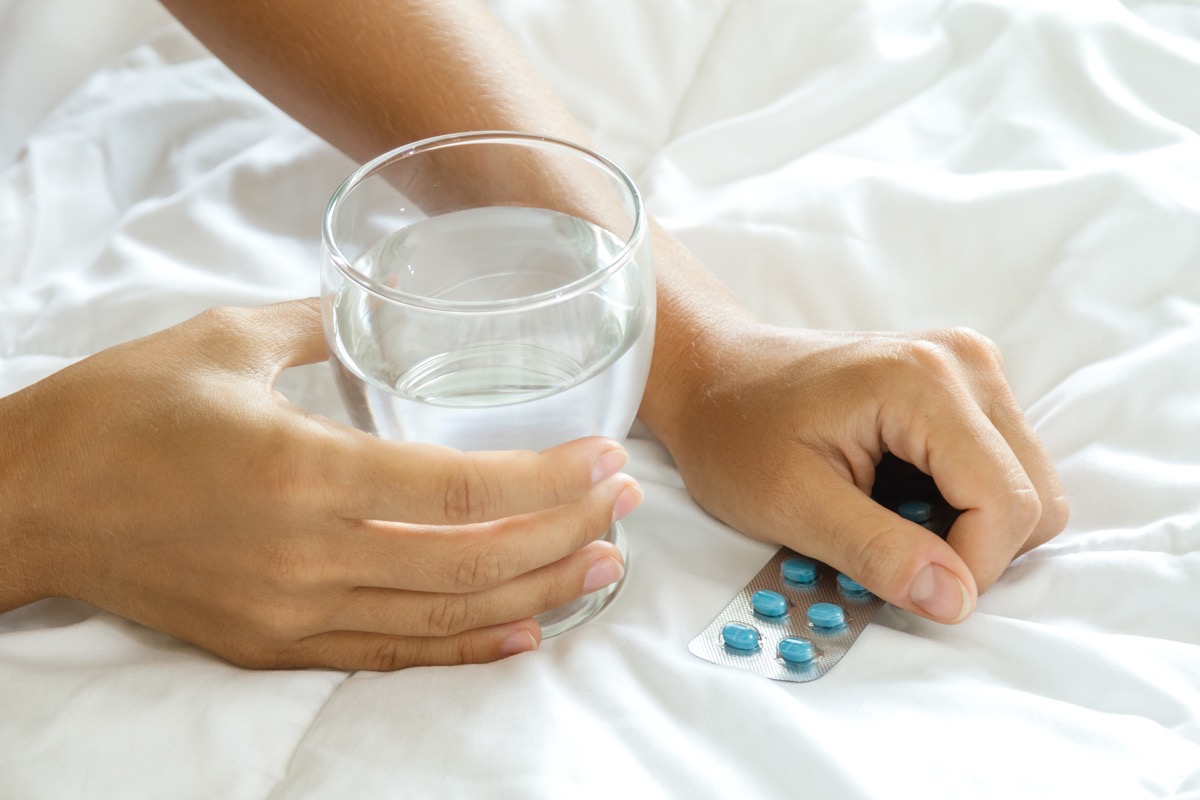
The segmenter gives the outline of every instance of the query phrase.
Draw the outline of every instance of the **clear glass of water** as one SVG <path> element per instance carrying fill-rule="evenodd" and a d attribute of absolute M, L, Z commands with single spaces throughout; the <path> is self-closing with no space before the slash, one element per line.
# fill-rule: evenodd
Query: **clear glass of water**
<path fill-rule="evenodd" d="M 649 370 L 655 328 L 655 291 L 645 212 L 639 192 L 628 175 L 604 156 L 562 140 L 509 132 L 476 132 L 431 138 L 386 153 L 353 173 L 333 195 L 323 222 L 322 309 L 332 368 L 349 414 L 359 428 L 383 438 L 436 443 L 464 450 L 541 450 L 585 435 L 625 438 L 636 415 Z M 554 636 L 591 618 L 612 599 L 616 584 L 537 617 L 545 636 Z M 623 530 L 618 522 L 605 535 L 628 557 Z"/>

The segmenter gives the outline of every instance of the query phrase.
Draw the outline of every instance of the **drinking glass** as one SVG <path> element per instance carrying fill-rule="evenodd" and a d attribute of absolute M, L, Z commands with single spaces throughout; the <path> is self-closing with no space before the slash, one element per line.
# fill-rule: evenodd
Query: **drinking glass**
<path fill-rule="evenodd" d="M 464 450 L 540 450 L 589 434 L 624 439 L 637 413 L 649 371 L 655 324 L 655 292 L 645 213 L 639 192 L 629 176 L 606 157 L 564 140 L 511 132 L 472 132 L 430 138 L 386 153 L 355 171 L 333 195 L 323 221 L 322 310 L 332 369 L 348 412 L 357 427 L 384 438 L 442 444 Z M 613 585 L 537 617 L 546 637 L 577 626 L 605 607 L 619 586 Z M 605 536 L 628 557 L 623 528 L 616 522 Z"/>

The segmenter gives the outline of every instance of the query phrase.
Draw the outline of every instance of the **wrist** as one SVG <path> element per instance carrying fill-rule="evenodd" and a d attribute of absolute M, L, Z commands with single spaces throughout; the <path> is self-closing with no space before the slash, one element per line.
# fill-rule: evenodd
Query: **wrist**
<path fill-rule="evenodd" d="M 48 560 L 37 545 L 34 533 L 33 490 L 26 477 L 27 468 L 22 455 L 28 452 L 27 443 L 23 441 L 27 426 L 20 421 L 19 408 L 24 405 L 27 391 L 0 398 L 0 612 L 10 610 L 50 596 L 45 578 L 48 574 Z"/>
<path fill-rule="evenodd" d="M 673 454 L 686 437 L 695 436 L 697 429 L 695 422 L 703 419 L 706 405 L 713 402 L 713 390 L 724 372 L 739 362 L 747 341 L 760 337 L 767 327 L 756 319 L 685 247 L 654 225 L 652 244 L 657 280 L 657 326 L 651 371 L 638 416 Z"/>

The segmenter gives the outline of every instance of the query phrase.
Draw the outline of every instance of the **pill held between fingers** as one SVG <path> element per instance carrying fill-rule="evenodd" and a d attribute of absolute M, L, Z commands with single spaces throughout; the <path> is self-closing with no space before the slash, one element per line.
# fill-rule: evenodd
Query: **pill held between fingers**
<path fill-rule="evenodd" d="M 786 662 L 792 664 L 804 664 L 812 661 L 815 654 L 812 642 L 798 637 L 786 637 L 779 642 L 778 649 L 778 655 Z"/>
<path fill-rule="evenodd" d="M 846 623 L 843 609 L 837 604 L 821 602 L 811 605 L 807 612 L 808 621 L 816 628 L 825 629 L 833 629 L 841 627 Z"/>
<path fill-rule="evenodd" d="M 781 566 L 781 573 L 785 579 L 796 583 L 807 584 L 815 582 L 817 578 L 817 568 L 815 563 L 807 558 L 793 557 L 785 560 Z"/>
<path fill-rule="evenodd" d="M 758 590 L 751 596 L 751 604 L 755 612 L 768 617 L 776 617 L 783 616 L 787 609 L 787 602 L 783 595 L 769 590 Z"/>
<path fill-rule="evenodd" d="M 928 502 L 917 500 L 908 500 L 901 503 L 896 510 L 899 515 L 910 521 L 918 523 L 924 523 L 929 521 L 932 516 L 932 507 Z"/>
<path fill-rule="evenodd" d="M 729 622 L 722 629 L 721 636 L 724 644 L 731 648 L 742 651 L 752 651 L 758 649 L 761 637 L 757 629 L 747 623 L 735 622 Z"/>

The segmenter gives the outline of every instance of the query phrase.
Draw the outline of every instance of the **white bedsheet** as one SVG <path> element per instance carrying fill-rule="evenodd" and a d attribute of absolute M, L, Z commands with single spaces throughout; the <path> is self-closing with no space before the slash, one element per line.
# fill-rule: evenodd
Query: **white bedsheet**
<path fill-rule="evenodd" d="M 966 624 L 946 628 L 887 607 L 833 672 L 811 684 L 780 684 L 694 658 L 686 645 L 774 552 L 714 522 L 691 502 L 663 449 L 647 438 L 629 444 L 647 502 L 630 518 L 631 566 L 619 599 L 595 621 L 528 654 L 486 666 L 411 669 L 394 674 L 243 671 L 195 648 L 82 604 L 56 599 L 0 616 L 0 798 L 543 798 L 631 796 L 641 798 L 1200 798 L 1200 5 L 1194 2 L 934 0 L 495 0 L 494 7 L 606 152 L 635 172 L 653 212 L 765 318 L 785 324 L 853 329 L 972 325 L 1000 343 L 1016 393 L 1060 469 L 1074 508 L 1067 532 L 1013 564 Z M 148 1 L 0 0 L 0 394 L 13 391 L 105 346 L 154 331 L 216 304 L 252 304 L 316 293 L 319 213 L 350 163 L 254 95 Z M 312 410 L 343 419 L 327 369 L 314 366 L 287 375 L 286 393 Z"/>

